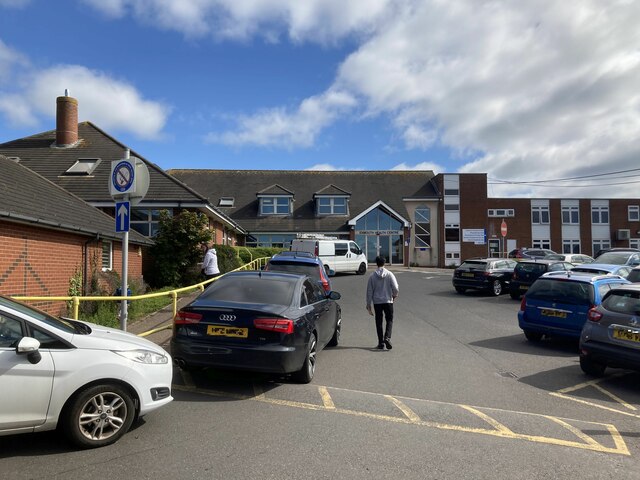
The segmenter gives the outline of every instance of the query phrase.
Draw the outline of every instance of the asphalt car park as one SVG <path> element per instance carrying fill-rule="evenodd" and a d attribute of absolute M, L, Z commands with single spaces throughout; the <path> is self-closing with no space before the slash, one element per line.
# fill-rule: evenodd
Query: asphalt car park
<path fill-rule="evenodd" d="M 342 329 L 340 344 L 329 352 L 321 352 L 313 382 L 302 386 L 285 375 L 208 368 L 193 373 L 174 368 L 173 402 L 155 413 L 115 444 L 92 452 L 77 452 L 59 444 L 54 433 L 0 439 L 0 468 L 10 478 L 63 477 L 87 478 L 102 474 L 107 463 L 110 475 L 144 479 L 162 475 L 174 478 L 300 478 L 307 475 L 322 478 L 424 478 L 427 471 L 440 478 L 574 478 L 601 479 L 615 474 L 616 479 L 635 479 L 640 468 L 640 413 L 639 374 L 626 370 L 614 370 L 597 379 L 585 375 L 580 368 L 576 341 L 553 338 L 534 344 L 526 341 L 517 323 L 518 304 L 506 296 L 494 297 L 481 293 L 457 294 L 451 285 L 452 270 L 435 271 L 394 268 L 401 290 L 395 305 L 394 349 L 378 351 L 374 323 L 363 307 L 367 276 L 335 275 L 331 285 L 341 293 Z"/>

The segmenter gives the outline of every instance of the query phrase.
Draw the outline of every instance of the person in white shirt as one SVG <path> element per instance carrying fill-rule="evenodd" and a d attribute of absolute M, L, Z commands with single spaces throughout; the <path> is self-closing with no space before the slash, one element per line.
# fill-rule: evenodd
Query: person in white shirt
<path fill-rule="evenodd" d="M 393 303 L 399 292 L 399 288 L 398 283 L 393 273 L 384 268 L 385 259 L 382 255 L 376 258 L 377 269 L 369 278 L 367 286 L 366 301 L 366 308 L 370 315 L 374 315 L 371 305 L 375 311 L 375 319 L 378 338 L 378 343 L 377 348 L 382 350 L 386 346 L 388 350 L 392 349 L 391 338 L 393 323 Z M 386 327 L 383 332 L 383 312 L 386 323 Z"/>
<path fill-rule="evenodd" d="M 208 279 L 214 278 L 220 275 L 220 271 L 218 265 L 217 254 L 212 242 L 209 247 L 205 254 L 203 262 L 202 267 L 203 272 Z"/>

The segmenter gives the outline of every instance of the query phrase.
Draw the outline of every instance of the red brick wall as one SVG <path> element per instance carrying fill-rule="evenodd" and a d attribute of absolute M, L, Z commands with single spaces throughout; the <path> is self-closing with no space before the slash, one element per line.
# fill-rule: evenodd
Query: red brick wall
<path fill-rule="evenodd" d="M 101 243 L 93 241 L 87 245 L 88 259 L 84 258 L 84 250 L 88 237 L 65 232 L 0 221 L 0 294 L 11 296 L 68 296 L 70 278 L 78 271 L 85 273 L 85 259 L 88 277 L 93 258 L 97 261 L 97 267 L 101 269 Z M 128 272 L 129 278 L 142 278 L 142 259 L 137 246 L 130 246 Z M 64 302 L 33 302 L 32 304 L 54 314 L 60 314 L 65 307 Z M 122 259 L 121 244 L 113 241 L 114 252 L 113 263 L 114 270 L 121 274 Z"/>

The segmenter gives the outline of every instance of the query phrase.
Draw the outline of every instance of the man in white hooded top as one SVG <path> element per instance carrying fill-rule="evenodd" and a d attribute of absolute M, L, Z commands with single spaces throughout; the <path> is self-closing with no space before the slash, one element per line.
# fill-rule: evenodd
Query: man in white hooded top
<path fill-rule="evenodd" d="M 202 269 L 207 279 L 213 278 L 219 276 L 220 272 L 218 266 L 217 254 L 212 242 L 211 242 L 203 260 Z"/>
<path fill-rule="evenodd" d="M 391 339 L 393 323 L 393 307 L 394 299 L 398 296 L 399 290 L 398 283 L 393 273 L 384 268 L 385 259 L 382 255 L 376 258 L 377 269 L 368 279 L 366 299 L 366 308 L 370 315 L 374 315 L 372 311 L 372 303 L 375 313 L 375 318 L 378 341 L 377 349 L 384 349 L 385 344 L 388 350 L 392 349 Z M 383 312 L 386 323 L 386 327 L 383 333 Z"/>

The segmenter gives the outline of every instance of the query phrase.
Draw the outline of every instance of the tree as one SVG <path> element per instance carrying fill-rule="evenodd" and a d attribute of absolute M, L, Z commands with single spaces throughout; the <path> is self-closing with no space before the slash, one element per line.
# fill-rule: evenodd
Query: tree
<path fill-rule="evenodd" d="M 158 234 L 154 239 L 155 243 L 151 250 L 155 265 L 154 283 L 158 286 L 183 286 L 194 281 L 194 266 L 203 259 L 203 253 L 202 245 L 211 241 L 212 235 L 208 228 L 208 219 L 203 213 L 184 211 L 172 217 L 167 210 L 160 211 Z"/>

